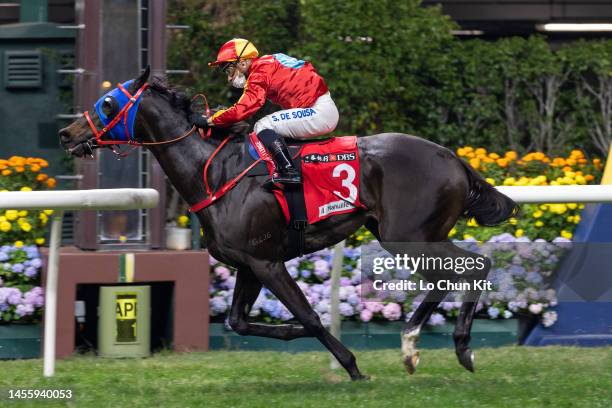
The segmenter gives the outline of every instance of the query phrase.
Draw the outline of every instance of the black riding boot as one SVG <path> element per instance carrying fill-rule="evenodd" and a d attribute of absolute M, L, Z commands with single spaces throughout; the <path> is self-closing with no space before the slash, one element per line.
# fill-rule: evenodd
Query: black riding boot
<path fill-rule="evenodd" d="M 301 183 L 301 178 L 294 165 L 286 143 L 283 138 L 270 129 L 266 129 L 258 134 L 259 138 L 270 153 L 275 163 L 276 171 L 272 178 L 268 180 L 264 183 L 264 187 L 269 188 L 274 188 L 274 183 L 289 184 L 297 184 Z"/>

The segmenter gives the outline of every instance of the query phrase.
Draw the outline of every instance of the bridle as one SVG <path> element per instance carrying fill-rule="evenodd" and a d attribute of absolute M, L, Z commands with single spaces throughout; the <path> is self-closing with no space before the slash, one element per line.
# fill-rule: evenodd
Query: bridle
<path fill-rule="evenodd" d="M 175 143 L 193 134 L 197 128 L 203 138 L 210 137 L 211 133 L 210 127 L 206 134 L 194 125 L 188 130 L 181 135 L 173 139 L 159 142 L 143 142 L 137 141 L 129 131 L 128 118 L 130 111 L 136 104 L 141 97 L 144 91 L 148 88 L 149 84 L 145 82 L 133 95 L 128 92 L 122 84 L 118 83 L 118 88 L 128 97 L 128 101 L 108 124 L 99 131 L 87 110 L 84 115 L 94 136 L 82 143 L 87 150 L 88 155 L 93 155 L 93 150 L 102 147 L 109 147 L 113 153 L 120 157 L 125 157 L 131 153 L 136 147 L 142 147 L 169 144 Z M 125 133 L 128 137 L 126 140 L 103 140 L 102 137 L 121 123 L 123 124 Z M 133 146 L 128 152 L 120 152 L 115 146 L 123 144 Z M 199 94 L 193 98 L 201 97 L 204 99 L 207 116 L 210 116 L 210 110 L 205 95 Z"/>
<path fill-rule="evenodd" d="M 130 111 L 136 104 L 149 84 L 145 82 L 133 95 L 128 92 L 122 84 L 118 84 L 118 88 L 128 97 L 128 101 L 110 122 L 99 131 L 87 110 L 84 115 L 94 136 L 82 143 L 93 157 L 93 150 L 104 146 L 109 147 L 118 157 L 124 157 L 128 155 L 137 147 L 171 144 L 191 136 L 197 128 L 202 139 L 210 138 L 212 132 L 210 126 L 206 133 L 194 125 L 182 135 L 170 140 L 155 142 L 138 142 L 129 131 L 128 118 Z M 217 154 L 228 142 L 231 137 L 227 136 L 216 148 L 206 162 L 203 169 L 203 181 L 208 197 L 190 207 L 190 212 L 197 212 L 211 205 L 236 186 L 253 167 L 263 160 L 261 157 L 265 157 L 265 150 L 260 158 L 255 161 L 235 177 L 228 181 L 217 192 L 211 189 L 208 182 L 208 169 Z M 103 136 L 122 122 L 127 140 L 102 140 Z M 202 94 L 196 94 L 193 99 L 202 98 L 205 104 L 206 116 L 210 117 L 210 110 L 206 97 Z M 126 144 L 133 147 L 127 152 L 119 152 L 115 146 L 121 144 Z"/>

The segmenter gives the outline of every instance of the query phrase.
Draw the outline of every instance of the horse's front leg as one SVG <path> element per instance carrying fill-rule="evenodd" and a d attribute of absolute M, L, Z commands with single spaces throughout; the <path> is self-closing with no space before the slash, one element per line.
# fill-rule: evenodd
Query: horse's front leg
<path fill-rule="evenodd" d="M 290 340 L 302 337 L 312 337 L 302 326 L 290 324 L 273 325 L 248 322 L 249 313 L 261 290 L 262 284 L 254 275 L 250 268 L 245 266 L 238 268 L 238 270 L 230 314 L 228 320 L 230 327 L 237 333 L 241 335 L 249 335 L 273 338 L 284 340 Z"/>
<path fill-rule="evenodd" d="M 256 259 L 251 259 L 250 265 L 256 278 L 273 293 L 302 324 L 307 332 L 315 337 L 329 350 L 348 373 L 352 380 L 361 380 L 369 378 L 361 374 L 357 366 L 355 356 L 337 339 L 330 334 L 323 326 L 317 314 L 310 305 L 300 288 L 288 273 L 283 262 L 279 261 L 274 262 Z"/>

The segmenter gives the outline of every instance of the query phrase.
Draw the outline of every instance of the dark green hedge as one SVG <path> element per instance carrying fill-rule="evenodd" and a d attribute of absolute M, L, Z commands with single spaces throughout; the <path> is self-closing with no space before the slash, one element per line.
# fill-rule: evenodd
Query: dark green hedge
<path fill-rule="evenodd" d="M 492 42 L 456 39 L 450 32 L 457 26 L 436 7 L 422 7 L 419 0 L 399 1 L 388 0 L 370 1 L 348 0 L 334 2 L 323 0 L 225 1 L 183 0 L 170 2 L 169 13 L 170 22 L 191 25 L 191 30 L 174 32 L 169 43 L 169 68 L 190 68 L 192 75 L 171 78 L 172 82 L 189 87 L 193 93 L 204 91 L 215 104 L 229 105 L 239 97 L 240 91 L 231 89 L 221 74 L 208 68 L 205 64 L 214 58 L 219 46 L 232 37 L 245 37 L 254 42 L 262 53 L 284 52 L 311 61 L 327 81 L 341 113 L 337 134 L 368 134 L 388 131 L 412 133 L 451 147 L 469 145 L 543 151 L 554 155 L 575 147 L 598 154 L 606 154 L 612 131 L 612 41 L 581 41 L 553 50 L 542 36 L 527 38 L 508 38 Z M 253 119 L 277 107 L 268 106 Z"/>

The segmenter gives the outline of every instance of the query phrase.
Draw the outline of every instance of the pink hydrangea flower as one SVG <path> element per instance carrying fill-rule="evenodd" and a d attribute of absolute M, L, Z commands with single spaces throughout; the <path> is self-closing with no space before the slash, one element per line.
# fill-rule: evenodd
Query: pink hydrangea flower
<path fill-rule="evenodd" d="M 365 322 L 369 322 L 372 318 L 373 317 L 373 313 L 369 310 L 367 309 L 363 309 L 360 314 L 360 317 L 361 321 Z"/>
<path fill-rule="evenodd" d="M 389 320 L 396 320 L 400 319 L 402 311 L 400 305 L 396 303 L 389 303 L 383 307 L 382 313 L 385 318 Z"/>
<path fill-rule="evenodd" d="M 215 269 L 215 273 L 220 279 L 225 280 L 231 275 L 231 273 L 229 269 L 227 267 L 223 266 L 217 266 Z"/>
<path fill-rule="evenodd" d="M 384 307 L 384 306 L 381 302 L 373 301 L 367 301 L 369 302 L 365 302 L 365 308 L 371 312 L 374 313 L 378 313 L 382 311 Z"/>
<path fill-rule="evenodd" d="M 28 315 L 30 315 L 34 313 L 34 309 L 33 305 L 29 304 L 18 304 L 16 310 L 16 314 L 21 317 Z"/>
<path fill-rule="evenodd" d="M 543 308 L 542 304 L 538 303 L 533 304 L 529 305 L 529 311 L 534 314 L 539 314 L 542 312 Z"/>

